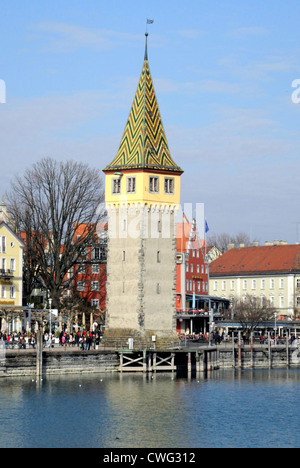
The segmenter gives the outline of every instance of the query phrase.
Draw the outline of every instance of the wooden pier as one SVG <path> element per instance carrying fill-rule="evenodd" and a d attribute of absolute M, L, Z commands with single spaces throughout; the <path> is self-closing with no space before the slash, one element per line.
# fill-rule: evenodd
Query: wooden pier
<path fill-rule="evenodd" d="M 175 372 L 179 370 L 184 370 L 191 374 L 194 369 L 197 372 L 210 371 L 219 369 L 218 356 L 218 351 L 217 347 L 205 347 L 191 350 L 183 349 L 166 351 L 168 350 L 156 350 L 150 349 L 138 351 L 139 350 L 126 350 L 118 351 L 120 361 L 119 372 L 131 372 L 154 373 L 162 371 L 165 372 Z"/>
<path fill-rule="evenodd" d="M 119 351 L 120 361 L 119 372 L 144 372 L 142 373 L 162 371 L 169 372 L 169 371 L 174 372 L 177 370 L 177 366 L 175 364 L 175 352 L 146 350 L 140 351 L 127 351 Z"/>

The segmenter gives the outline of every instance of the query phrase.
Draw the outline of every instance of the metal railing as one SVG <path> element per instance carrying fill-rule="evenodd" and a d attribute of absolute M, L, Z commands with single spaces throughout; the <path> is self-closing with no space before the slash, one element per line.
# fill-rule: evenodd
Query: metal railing
<path fill-rule="evenodd" d="M 10 278 L 14 276 L 12 271 L 10 270 L 8 270 L 0 269 L 0 277 L 3 278 Z"/>

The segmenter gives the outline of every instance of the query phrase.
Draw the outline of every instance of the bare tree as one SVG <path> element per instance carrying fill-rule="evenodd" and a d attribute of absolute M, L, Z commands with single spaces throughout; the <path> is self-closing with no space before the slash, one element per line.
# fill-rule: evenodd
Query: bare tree
<path fill-rule="evenodd" d="M 227 234 L 229 233 L 223 232 L 225 233 L 218 234 L 214 234 L 208 237 L 207 241 L 208 245 L 212 246 L 216 246 L 222 253 L 225 253 L 228 249 L 229 244 L 233 244 L 236 247 L 240 247 L 241 243 L 245 245 L 245 247 L 249 247 L 251 244 L 250 238 L 247 233 L 241 232 L 235 235 Z"/>
<path fill-rule="evenodd" d="M 42 283 L 44 289 L 49 292 L 53 301 L 53 307 L 59 309 L 62 292 L 70 287 L 73 280 L 73 266 L 82 255 L 87 244 L 93 242 L 98 224 L 104 215 L 104 211 L 101 207 L 104 200 L 103 182 L 99 171 L 90 168 L 85 164 L 72 161 L 58 162 L 49 158 L 45 158 L 25 171 L 24 177 L 16 176 L 8 196 L 8 209 L 13 218 L 18 232 L 22 232 L 27 248 L 25 256 L 24 275 L 27 290 L 26 294 L 30 293 L 37 281 Z M 76 238 L 75 234 L 77 225 L 82 225 L 81 235 Z"/>
<path fill-rule="evenodd" d="M 217 235 L 212 235 L 208 237 L 207 241 L 208 245 L 212 246 L 216 246 L 222 253 L 225 253 L 228 249 L 228 245 L 231 243 L 235 243 L 235 241 L 234 237 L 229 234 L 225 232 Z"/>
<path fill-rule="evenodd" d="M 247 247 L 251 246 L 251 242 L 250 238 L 248 234 L 244 232 L 241 232 L 237 234 L 234 239 L 236 246 L 239 247 L 241 243 L 242 244 L 244 244 L 246 248 Z"/>
<path fill-rule="evenodd" d="M 242 299 L 234 299 L 232 305 L 232 311 L 228 312 L 231 314 L 232 313 L 235 321 L 239 322 L 243 328 L 243 332 L 249 337 L 251 334 L 261 323 L 274 319 L 274 315 L 276 310 L 266 298 L 262 303 L 261 298 L 248 294 Z"/>

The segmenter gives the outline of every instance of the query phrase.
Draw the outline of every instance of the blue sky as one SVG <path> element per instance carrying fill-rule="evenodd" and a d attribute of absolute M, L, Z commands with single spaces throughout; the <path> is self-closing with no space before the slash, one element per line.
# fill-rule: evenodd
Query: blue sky
<path fill-rule="evenodd" d="M 182 177 L 182 203 L 205 203 L 205 211 L 211 233 L 229 232 L 233 234 L 243 231 L 263 243 L 267 240 L 286 240 L 292 243 L 297 242 L 297 223 L 300 234 L 299 194 L 300 104 L 292 103 L 292 82 L 300 77 L 300 1 L 239 0 L 219 1 L 190 0 L 186 2 L 147 0 L 92 0 L 12 0 L 2 3 L 0 19 L 0 78 L 6 82 L 6 104 L 0 104 L 0 195 L 8 189 L 11 178 L 46 155 L 60 160 L 69 159 L 86 162 L 101 170 L 115 157 L 136 89 L 143 65 L 146 18 L 154 19 L 154 24 L 149 26 L 149 63 L 172 157 L 186 171 Z"/>

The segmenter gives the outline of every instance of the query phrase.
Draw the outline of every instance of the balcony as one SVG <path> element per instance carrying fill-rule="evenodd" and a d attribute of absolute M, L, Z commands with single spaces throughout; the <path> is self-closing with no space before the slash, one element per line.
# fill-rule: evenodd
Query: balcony
<path fill-rule="evenodd" d="M 209 318 L 209 314 L 210 315 L 208 311 L 204 309 L 195 309 L 191 308 L 189 309 L 185 309 L 177 310 L 177 318 L 183 318 L 181 319 L 187 318 L 191 318 L 200 317 Z M 217 318 L 221 317 L 224 312 L 224 309 L 213 309 L 213 311 L 214 317 L 218 317 Z"/>
<path fill-rule="evenodd" d="M 208 311 L 206 311 L 203 309 L 187 309 L 183 310 L 177 310 L 177 316 L 179 317 L 186 318 L 198 316 L 199 317 L 208 317 L 209 315 Z"/>
<path fill-rule="evenodd" d="M 4 279 L 8 280 L 14 277 L 13 271 L 9 270 L 0 269 L 0 279 Z"/>

